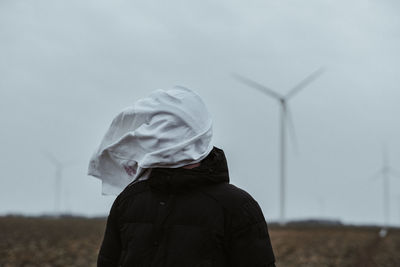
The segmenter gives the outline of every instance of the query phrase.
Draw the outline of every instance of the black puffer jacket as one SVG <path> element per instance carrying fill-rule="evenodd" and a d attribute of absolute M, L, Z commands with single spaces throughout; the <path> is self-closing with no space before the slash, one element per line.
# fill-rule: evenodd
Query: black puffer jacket
<path fill-rule="evenodd" d="M 231 267 L 261 267 L 274 266 L 274 257 L 266 223 L 261 210 L 256 201 L 246 192 L 230 184 L 225 156 L 222 150 L 215 147 L 208 157 L 204 159 L 199 167 L 192 169 L 154 169 L 149 180 L 139 182 L 127 187 L 117 198 L 112 206 L 108 220 L 105 234 L 98 258 L 98 267 L 120 266 L 127 267 Z"/>

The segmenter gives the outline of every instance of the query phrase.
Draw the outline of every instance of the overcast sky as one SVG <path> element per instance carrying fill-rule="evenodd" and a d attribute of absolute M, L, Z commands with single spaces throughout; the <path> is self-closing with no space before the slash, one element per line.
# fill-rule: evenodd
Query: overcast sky
<path fill-rule="evenodd" d="M 1 0 L 0 5 L 0 145 L 0 214 L 14 213 L 35 214 L 48 213 L 54 211 L 54 165 L 44 156 L 43 151 L 50 151 L 60 162 L 68 163 L 63 172 L 61 210 L 92 216 L 107 214 L 114 198 L 101 196 L 101 181 L 86 175 L 89 158 L 99 144 L 112 119 L 120 110 L 156 89 L 167 89 L 177 84 L 193 89 L 201 95 L 211 111 L 214 121 L 214 144 L 224 149 L 227 156 L 232 182 L 248 191 L 261 205 L 268 221 L 277 220 L 279 215 L 279 107 L 276 101 L 232 79 L 231 73 L 236 72 L 249 77 L 284 94 L 306 76 L 323 65 L 327 72 L 289 101 L 298 140 L 298 153 L 289 142 L 288 153 L 288 184 L 287 215 L 290 219 L 322 216 L 352 223 L 381 223 L 383 219 L 382 179 L 372 177 L 382 165 L 382 144 L 386 144 L 392 167 L 400 170 L 400 4 L 394 0 L 337 0 L 279 1 L 275 0 L 253 1 L 148 1 L 105 1 Z M 391 178 L 391 224 L 400 225 L 400 178 Z"/>

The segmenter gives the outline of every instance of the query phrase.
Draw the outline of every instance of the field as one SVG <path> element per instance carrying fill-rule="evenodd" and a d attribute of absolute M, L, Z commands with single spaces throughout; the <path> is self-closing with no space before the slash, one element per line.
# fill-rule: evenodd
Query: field
<path fill-rule="evenodd" d="M 60 219 L 48 218 L 9 217 L 0 217 L 0 267 L 23 266 L 39 266 L 43 267 L 58 266 L 95 266 L 98 249 L 101 241 L 105 225 L 105 219 L 64 218 Z M 377 266 L 400 266 L 400 229 L 391 229 L 385 238 L 378 238 L 378 228 L 354 227 L 282 227 L 271 225 L 270 234 L 277 260 L 277 267 L 294 266 L 308 266 L 312 267 L 337 266 L 358 266 L 362 267 Z"/>

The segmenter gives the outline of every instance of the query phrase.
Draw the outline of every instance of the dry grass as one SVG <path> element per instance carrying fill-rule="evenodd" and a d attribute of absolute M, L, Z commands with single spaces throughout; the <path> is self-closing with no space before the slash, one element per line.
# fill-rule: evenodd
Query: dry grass
<path fill-rule="evenodd" d="M 101 241 L 105 225 L 105 220 L 99 219 L 65 218 L 61 219 L 41 218 L 4 217 L 0 219 L 0 267 L 23 266 L 39 266 L 43 267 L 47 266 L 51 267 L 66 266 L 95 266 L 99 245 Z"/>
<path fill-rule="evenodd" d="M 380 228 L 372 227 L 317 227 L 311 228 L 305 227 L 289 228 L 271 227 L 270 233 L 279 266 L 287 266 L 328 267 L 332 266 L 349 267 L 370 267 L 368 266 L 380 267 L 391 266 L 396 267 L 400 266 L 400 230 L 391 229 L 385 238 L 379 238 L 378 233 Z"/>
<path fill-rule="evenodd" d="M 98 249 L 103 235 L 105 224 L 105 219 L 64 218 L 60 219 L 44 218 L 0 217 L 0 267 L 23 266 L 55 266 L 82 266 L 86 267 L 95 266 Z M 319 227 L 315 228 L 299 227 L 283 228 L 275 226 L 270 228 L 270 234 L 277 260 L 277 266 L 283 267 L 290 266 L 326 267 L 331 266 L 361 266 L 365 267 L 372 266 L 400 266 L 400 230 L 391 230 L 386 238 L 378 238 L 377 233 L 379 229 L 375 228 L 335 227 Z"/>

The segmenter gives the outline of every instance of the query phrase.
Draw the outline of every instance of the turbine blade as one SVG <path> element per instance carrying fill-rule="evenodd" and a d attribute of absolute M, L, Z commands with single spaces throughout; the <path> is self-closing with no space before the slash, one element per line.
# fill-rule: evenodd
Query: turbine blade
<path fill-rule="evenodd" d="M 374 174 L 370 176 L 369 180 L 375 180 L 379 178 L 381 178 L 382 172 L 383 174 L 383 170 L 382 168 L 380 169 L 374 173 Z"/>
<path fill-rule="evenodd" d="M 298 149 L 298 144 L 297 137 L 293 120 L 292 114 L 290 109 L 289 106 L 287 106 L 286 111 L 286 116 L 285 121 L 288 128 L 288 133 L 289 131 L 290 138 L 293 144 L 293 148 L 295 153 L 298 154 L 299 150 Z"/>
<path fill-rule="evenodd" d="M 283 96 L 275 92 L 271 89 L 259 83 L 245 77 L 241 75 L 234 73 L 231 75 L 238 81 L 249 86 L 258 90 L 265 94 L 266 94 L 274 98 L 279 100 L 283 98 Z"/>
<path fill-rule="evenodd" d="M 289 91 L 289 92 L 285 97 L 285 99 L 289 99 L 291 98 L 300 91 L 316 79 L 321 75 L 323 74 L 325 70 L 322 67 L 312 73 L 304 79 Z"/>
<path fill-rule="evenodd" d="M 57 166 L 58 168 L 62 166 L 61 162 L 57 160 L 55 156 L 51 153 L 49 151 L 43 150 L 42 149 L 42 154 L 53 164 Z"/>
<path fill-rule="evenodd" d="M 382 154 L 383 166 L 389 166 L 389 160 L 388 151 L 386 143 L 383 143 L 382 146 Z"/>
<path fill-rule="evenodd" d="M 400 178 L 400 172 L 390 167 L 389 168 L 389 173 L 393 176 L 397 178 Z"/>
<path fill-rule="evenodd" d="M 64 166 L 62 167 L 68 167 L 73 166 L 77 164 L 77 161 L 75 160 L 69 160 L 65 162 L 64 161 L 62 165 Z"/>

